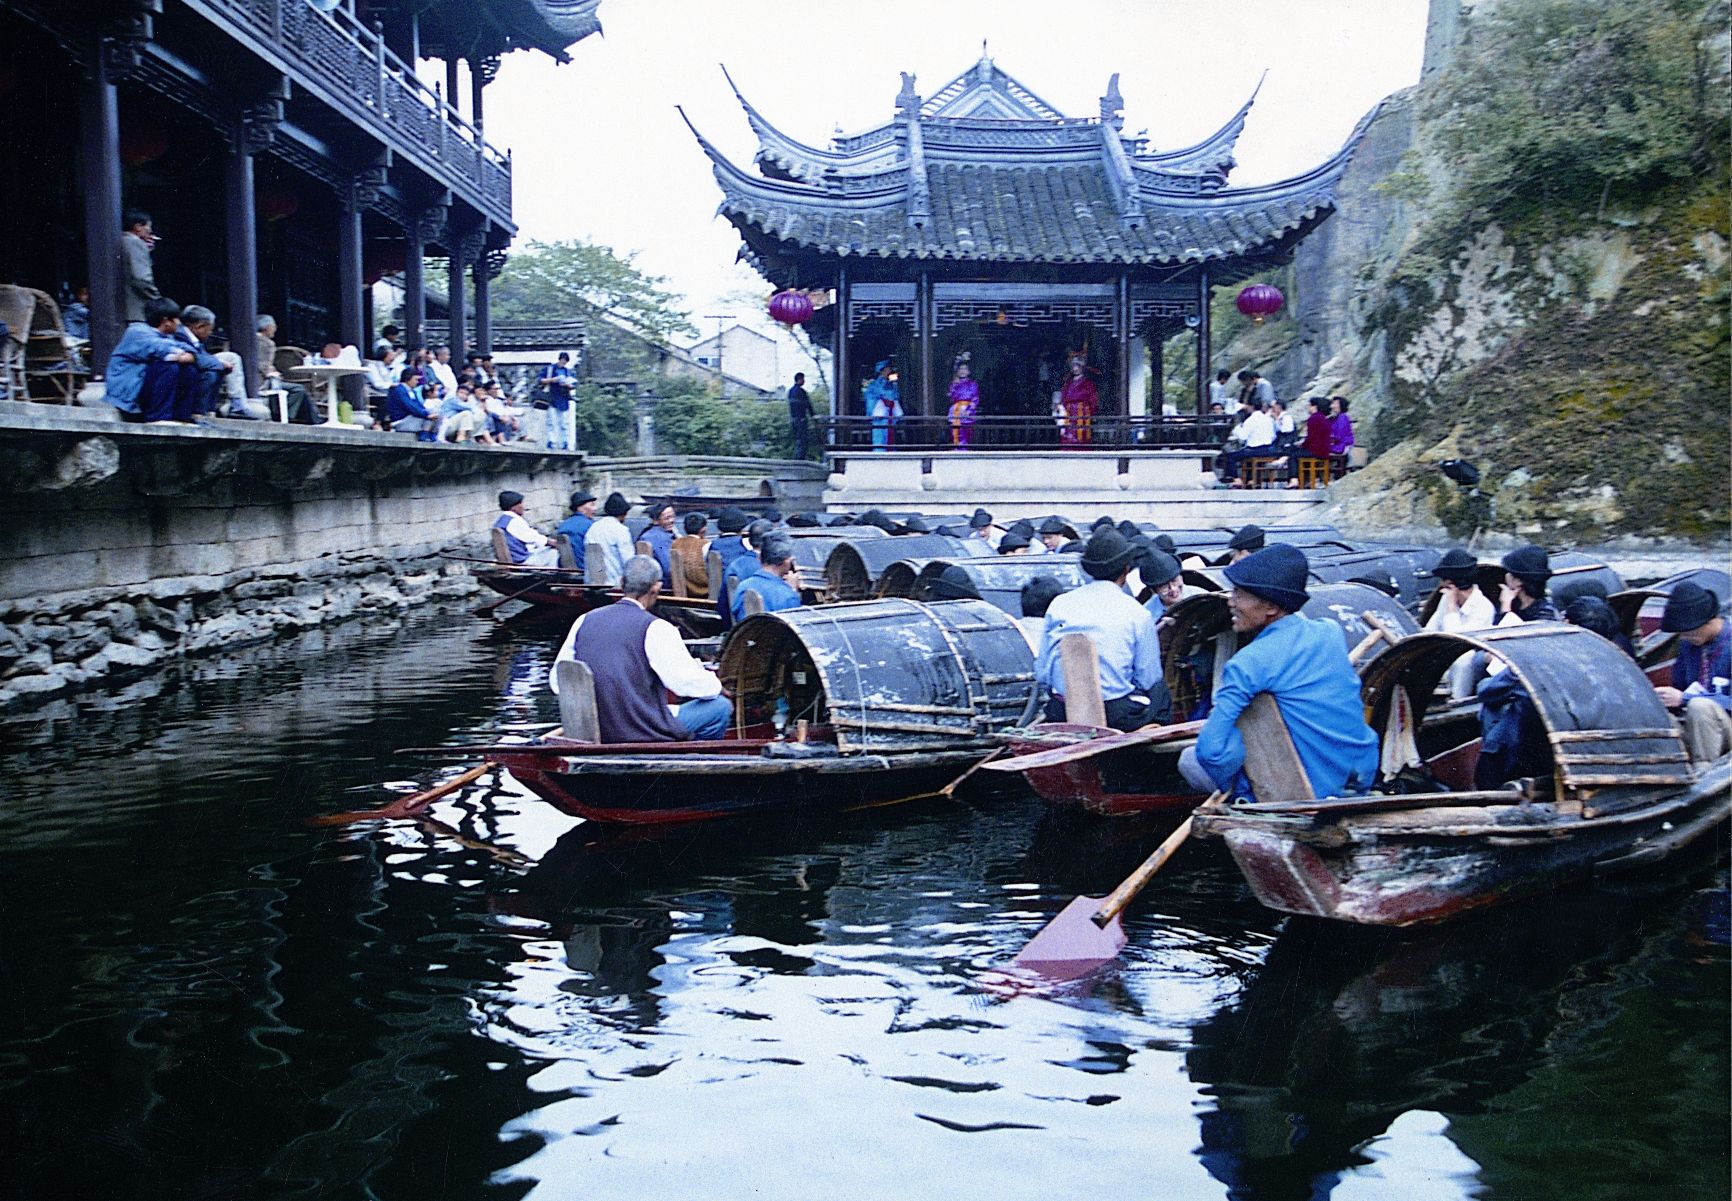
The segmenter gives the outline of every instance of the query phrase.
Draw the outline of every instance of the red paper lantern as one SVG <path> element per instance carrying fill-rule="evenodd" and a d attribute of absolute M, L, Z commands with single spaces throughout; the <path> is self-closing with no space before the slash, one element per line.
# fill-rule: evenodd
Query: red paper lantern
<path fill-rule="evenodd" d="M 257 211 L 268 223 L 288 218 L 298 212 L 298 198 L 293 192 L 283 188 L 267 188 L 258 192 L 256 202 Z"/>
<path fill-rule="evenodd" d="M 814 309 L 811 299 L 804 292 L 788 289 L 777 293 L 771 298 L 768 308 L 769 314 L 777 321 L 787 325 L 799 325 L 805 323 L 812 316 Z"/>
<path fill-rule="evenodd" d="M 124 164 L 131 167 L 137 167 L 161 157 L 169 148 L 169 136 L 162 128 L 146 122 L 129 122 L 123 124 L 118 137 L 119 156 Z"/>
<path fill-rule="evenodd" d="M 406 267 L 406 248 L 403 242 L 383 242 L 374 244 L 368 249 L 363 275 L 364 282 L 369 285 L 376 283 L 384 276 L 403 272 Z"/>
<path fill-rule="evenodd" d="M 1278 288 L 1268 284 L 1253 284 L 1241 289 L 1236 299 L 1236 306 L 1241 313 L 1251 318 L 1255 324 L 1261 324 L 1266 317 L 1280 310 L 1284 304 L 1284 297 Z"/>

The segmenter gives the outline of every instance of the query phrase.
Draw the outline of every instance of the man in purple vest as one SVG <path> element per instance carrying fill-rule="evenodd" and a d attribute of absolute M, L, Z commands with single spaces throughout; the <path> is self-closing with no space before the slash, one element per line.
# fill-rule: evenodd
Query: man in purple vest
<path fill-rule="evenodd" d="M 654 557 L 635 556 L 627 561 L 620 585 L 624 597 L 614 604 L 586 613 L 575 622 L 557 654 L 549 683 L 557 694 L 557 663 L 564 659 L 584 662 L 593 673 L 601 743 L 713 740 L 724 736 L 732 717 L 732 703 L 721 694 L 720 679 L 690 655 L 674 626 L 650 613 L 661 591 L 662 571 Z M 666 701 L 669 694 L 686 699 L 675 710 Z"/>

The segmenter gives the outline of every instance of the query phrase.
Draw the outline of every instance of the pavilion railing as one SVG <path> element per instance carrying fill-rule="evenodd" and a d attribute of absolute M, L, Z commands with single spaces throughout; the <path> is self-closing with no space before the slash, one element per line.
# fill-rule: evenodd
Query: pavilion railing
<path fill-rule="evenodd" d="M 1076 449 L 1196 450 L 1200 453 L 1214 453 L 1223 445 L 1232 426 L 1231 418 L 1219 415 L 1134 416 L 1096 415 L 1088 427 L 1085 441 L 1079 429 Z M 977 416 L 969 433 L 968 449 L 984 451 L 1019 451 L 1059 449 L 1063 444 L 1059 419 L 1051 417 L 1007 416 Z M 947 415 L 904 416 L 891 431 L 890 449 L 934 451 L 959 450 Z M 828 450 L 833 453 L 874 450 L 874 424 L 871 418 L 859 416 L 825 417 L 818 421 Z"/>
<path fill-rule="evenodd" d="M 509 155 L 487 144 L 480 129 L 462 116 L 437 87 L 429 88 L 409 65 L 386 46 L 378 27 L 368 28 L 341 6 L 325 14 L 303 0 L 206 0 L 214 8 L 279 49 L 302 72 L 326 86 L 354 118 L 383 127 L 420 154 L 442 179 L 474 198 L 491 215 L 509 222 L 511 209 L 511 164 Z"/>

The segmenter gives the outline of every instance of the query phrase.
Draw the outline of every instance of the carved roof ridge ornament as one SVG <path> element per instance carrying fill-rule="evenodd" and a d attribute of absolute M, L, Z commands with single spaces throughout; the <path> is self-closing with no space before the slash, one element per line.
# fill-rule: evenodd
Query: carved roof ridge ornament
<path fill-rule="evenodd" d="M 1228 121 L 1213 133 L 1192 145 L 1167 151 L 1148 151 L 1135 155 L 1133 161 L 1140 167 L 1148 167 L 1163 171 L 1190 174 L 1200 172 L 1218 177 L 1222 186 L 1231 170 L 1237 164 L 1234 155 L 1237 140 L 1245 128 L 1249 114 L 1268 75 L 1266 68 L 1248 98 Z"/>
<path fill-rule="evenodd" d="M 1100 119 L 1102 124 L 1110 127 L 1116 132 L 1122 132 L 1124 121 L 1123 111 L 1124 107 L 1124 99 L 1119 89 L 1120 73 L 1115 71 L 1110 77 L 1107 90 L 1100 100 Z"/>
<path fill-rule="evenodd" d="M 931 216 L 930 192 L 922 138 L 921 100 L 915 88 L 915 74 L 902 72 L 902 86 L 897 98 L 897 121 L 905 143 L 904 150 L 908 166 L 908 222 L 915 228 L 923 227 Z"/>

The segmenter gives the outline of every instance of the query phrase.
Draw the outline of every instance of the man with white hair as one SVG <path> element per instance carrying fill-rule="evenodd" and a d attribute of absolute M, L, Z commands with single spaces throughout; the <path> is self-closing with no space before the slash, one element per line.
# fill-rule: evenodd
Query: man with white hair
<path fill-rule="evenodd" d="M 721 739 L 728 730 L 733 710 L 717 676 L 689 654 L 675 626 L 651 614 L 662 587 L 662 569 L 653 557 L 635 555 L 626 563 L 620 583 L 622 600 L 579 616 L 556 655 L 549 685 L 557 695 L 557 663 L 571 659 L 587 664 L 593 677 L 601 743 L 633 743 Z M 686 699 L 676 708 L 666 702 L 668 694 Z"/>
<path fill-rule="evenodd" d="M 275 366 L 277 347 L 274 340 L 277 329 L 275 318 L 268 314 L 260 314 L 256 321 L 260 392 L 279 391 L 285 393 L 283 400 L 288 418 L 292 422 L 311 425 L 318 422 L 310 397 L 305 387 L 300 384 L 284 380 Z"/>

